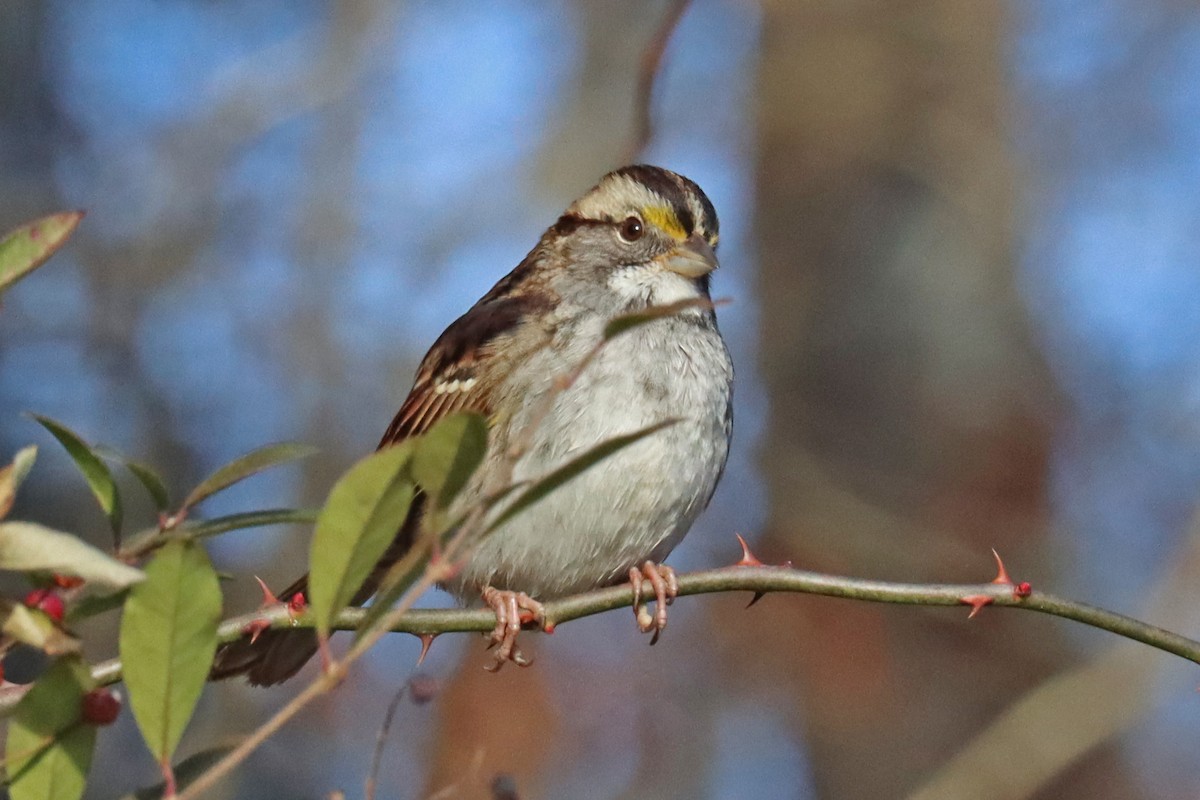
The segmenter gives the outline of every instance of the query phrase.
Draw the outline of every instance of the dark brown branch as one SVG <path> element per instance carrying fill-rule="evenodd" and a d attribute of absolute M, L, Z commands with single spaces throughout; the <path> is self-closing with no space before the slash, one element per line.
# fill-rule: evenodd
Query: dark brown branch
<path fill-rule="evenodd" d="M 647 146 L 653 135 L 652 107 L 654 90 L 667 46 L 682 17 L 690 4 L 690 0 L 670 0 L 670 4 L 662 21 L 643 51 L 640 59 L 635 100 L 633 137 L 623 159 L 623 163 L 633 163 Z"/>

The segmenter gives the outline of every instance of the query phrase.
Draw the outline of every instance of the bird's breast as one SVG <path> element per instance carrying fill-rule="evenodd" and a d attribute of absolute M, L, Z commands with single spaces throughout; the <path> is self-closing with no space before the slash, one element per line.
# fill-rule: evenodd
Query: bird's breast
<path fill-rule="evenodd" d="M 558 353 L 559 364 L 545 355 L 525 363 L 529 381 L 541 381 L 540 388 L 519 390 L 528 400 L 498 434 L 488 464 L 503 457 L 504 443 L 527 435 L 529 446 L 512 471 L 515 481 L 533 481 L 586 454 L 602 443 L 670 420 L 669 424 L 590 467 L 481 541 L 469 557 L 456 589 L 466 597 L 485 585 L 521 590 L 545 599 L 610 583 L 645 559 L 662 560 L 683 537 L 710 498 L 726 461 L 731 420 L 730 404 L 732 368 L 725 345 L 711 320 L 669 318 L 648 324 L 616 337 L 599 351 L 568 389 L 555 390 L 552 377 L 573 371 L 582 355 Z M 532 435 L 519 433 L 534 422 L 537 426 Z"/>

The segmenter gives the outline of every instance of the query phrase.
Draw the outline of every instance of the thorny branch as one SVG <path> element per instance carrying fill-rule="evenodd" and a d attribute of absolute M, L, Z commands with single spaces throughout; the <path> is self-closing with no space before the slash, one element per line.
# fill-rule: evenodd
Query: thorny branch
<path fill-rule="evenodd" d="M 1200 664 L 1200 642 L 1122 614 L 1036 590 L 1023 597 L 1011 583 L 956 584 L 902 583 L 849 578 L 784 567 L 736 565 L 679 575 L 679 596 L 731 592 L 815 594 L 863 601 L 930 606 L 972 606 L 978 604 L 1023 609 L 1061 617 L 1122 636 Z M 386 630 L 418 635 L 457 632 L 484 632 L 493 630 L 496 618 L 490 609 L 414 609 L 391 615 Z M 629 606 L 634 599 L 631 586 L 624 584 L 545 602 L 548 630 L 565 622 Z M 238 639 L 253 623 L 264 622 L 275 628 L 315 626 L 309 613 L 296 614 L 282 605 L 227 619 L 217 631 L 221 642 Z M 121 680 L 121 664 L 117 659 L 95 665 L 92 676 L 101 684 L 112 684 Z M 357 630 L 367 611 L 350 607 L 341 612 L 334 626 L 337 630 Z M 0 714 L 10 712 L 22 693 L 19 686 L 0 693 Z"/>

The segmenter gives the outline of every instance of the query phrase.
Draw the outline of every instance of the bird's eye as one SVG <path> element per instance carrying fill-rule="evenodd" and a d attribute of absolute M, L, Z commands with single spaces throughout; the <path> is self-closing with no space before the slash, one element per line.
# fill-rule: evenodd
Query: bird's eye
<path fill-rule="evenodd" d="M 636 241 L 642 237 L 644 233 L 644 226 L 642 221 L 636 216 L 629 216 L 621 225 L 619 232 L 620 237 L 627 242 L 632 242 Z"/>

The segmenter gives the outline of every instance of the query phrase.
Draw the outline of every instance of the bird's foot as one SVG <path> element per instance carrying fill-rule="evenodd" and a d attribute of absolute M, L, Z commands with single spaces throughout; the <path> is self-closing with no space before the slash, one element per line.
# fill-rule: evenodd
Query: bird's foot
<path fill-rule="evenodd" d="M 653 631 L 650 645 L 655 644 L 667 624 L 667 608 L 678 594 L 678 581 L 674 569 L 666 565 L 658 564 L 648 560 L 639 567 L 629 568 L 629 579 L 634 591 L 633 609 L 638 626 L 643 633 Z M 647 582 L 654 593 L 655 609 L 652 615 L 642 598 L 644 587 Z"/>
<path fill-rule="evenodd" d="M 524 656 L 516 645 L 516 638 L 522 626 L 522 611 L 540 624 L 544 624 L 545 618 L 544 606 L 525 593 L 506 590 L 499 590 L 487 585 L 483 590 L 482 599 L 494 612 L 498 621 L 490 636 L 490 647 L 496 647 L 493 663 L 487 667 L 488 671 L 497 672 L 507 661 L 522 666 L 528 666 L 532 662 Z"/>

